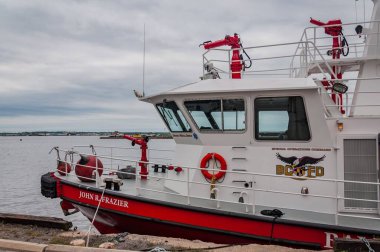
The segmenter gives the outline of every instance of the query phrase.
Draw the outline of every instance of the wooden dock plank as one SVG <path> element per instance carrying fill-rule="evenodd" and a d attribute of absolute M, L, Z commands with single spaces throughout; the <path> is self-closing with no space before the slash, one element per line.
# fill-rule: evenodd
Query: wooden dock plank
<path fill-rule="evenodd" d="M 362 240 L 356 239 L 335 239 L 334 242 L 334 251 L 345 251 L 350 252 L 365 251 L 369 251 L 368 247 L 367 246 Z M 380 240 L 368 239 L 371 248 L 375 251 L 380 251 Z"/>
<path fill-rule="evenodd" d="M 19 214 L 4 213 L 0 213 L 0 222 L 9 223 L 28 225 L 33 225 L 42 227 L 55 228 L 65 230 L 69 230 L 72 226 L 72 222 L 67 221 L 60 218 L 52 217 L 38 216 Z"/>

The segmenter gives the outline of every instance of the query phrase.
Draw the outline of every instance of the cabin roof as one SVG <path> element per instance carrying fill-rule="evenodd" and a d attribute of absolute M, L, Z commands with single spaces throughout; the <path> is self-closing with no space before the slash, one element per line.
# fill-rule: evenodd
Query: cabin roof
<path fill-rule="evenodd" d="M 210 79 L 188 84 L 177 88 L 154 95 L 147 97 L 142 98 L 141 100 L 144 100 L 158 96 L 165 95 L 181 94 L 212 93 L 235 92 L 279 90 L 290 90 L 315 89 L 318 87 L 312 78 L 272 78 L 270 79 L 266 78 L 264 79 Z"/>

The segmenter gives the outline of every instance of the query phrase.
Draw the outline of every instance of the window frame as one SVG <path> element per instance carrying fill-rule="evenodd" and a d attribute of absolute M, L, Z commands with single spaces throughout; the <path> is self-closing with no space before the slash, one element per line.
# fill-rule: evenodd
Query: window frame
<path fill-rule="evenodd" d="M 166 119 L 161 113 L 160 109 L 158 107 L 159 104 L 163 104 L 164 102 L 162 101 L 154 104 L 155 107 L 160 116 L 160 117 L 164 122 L 166 126 L 169 130 L 170 132 L 175 134 L 176 133 L 192 133 L 193 131 L 191 125 L 183 112 L 175 100 L 171 100 L 167 101 L 164 101 L 167 103 L 172 102 L 176 105 L 178 109 L 182 114 L 185 121 L 189 126 L 189 130 L 187 131 L 181 130 L 183 131 L 173 131 L 169 125 Z M 184 123 L 181 118 L 180 118 L 182 123 Z M 176 117 L 177 121 L 179 120 Z"/>
<path fill-rule="evenodd" d="M 271 96 L 265 95 L 261 96 L 257 96 L 252 99 L 253 115 L 253 136 L 255 141 L 260 142 L 266 142 L 285 143 L 294 142 L 307 143 L 312 141 L 312 133 L 308 110 L 307 105 L 305 101 L 305 97 L 302 95 L 296 95 L 292 94 L 294 95 L 281 95 Z M 259 121 L 255 119 L 257 119 L 256 112 L 257 112 L 255 104 L 256 100 L 262 98 L 284 98 L 287 97 L 287 98 L 294 97 L 299 97 L 301 98 L 303 103 L 306 116 L 306 119 L 309 132 L 309 136 L 310 136 L 308 140 L 289 140 L 269 139 L 258 139 L 257 137 L 256 130 L 258 126 Z"/>
<path fill-rule="evenodd" d="M 191 120 L 191 121 L 195 126 L 198 131 L 198 132 L 202 133 L 211 134 L 243 134 L 247 132 L 247 121 L 248 115 L 247 110 L 248 106 L 247 103 L 247 99 L 244 97 L 238 96 L 240 97 L 210 97 L 191 99 L 184 99 L 183 103 L 182 104 L 185 109 L 188 116 Z M 211 129 L 200 129 L 197 124 L 190 112 L 187 108 L 185 104 L 185 102 L 198 101 L 203 101 L 206 100 L 219 100 L 221 105 L 221 121 L 222 129 L 217 130 Z M 243 100 L 244 104 L 245 128 L 241 130 L 224 130 L 223 100 Z"/>

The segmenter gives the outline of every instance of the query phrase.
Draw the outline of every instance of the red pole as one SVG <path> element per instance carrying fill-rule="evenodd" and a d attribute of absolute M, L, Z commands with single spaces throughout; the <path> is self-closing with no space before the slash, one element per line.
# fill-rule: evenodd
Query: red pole
<path fill-rule="evenodd" d="M 335 59 L 340 59 L 341 49 L 341 41 L 339 36 L 341 29 L 338 33 L 338 31 L 334 32 L 333 39 L 332 54 L 332 58 Z M 340 94 L 334 94 L 333 92 L 332 97 L 333 101 L 338 105 L 341 112 L 343 115 L 345 112 L 345 110 L 343 108 L 343 94 L 339 93 Z M 333 66 L 332 69 L 335 74 L 337 79 L 342 79 L 342 73 L 339 71 L 338 70 L 336 66 Z M 335 79 L 334 75 L 331 75 L 331 79 Z M 337 95 L 340 98 L 338 99 L 337 100 Z"/>
<path fill-rule="evenodd" d="M 147 147 L 148 149 L 147 142 L 148 142 L 146 139 L 142 138 L 143 139 L 138 139 L 128 135 L 123 135 L 123 138 L 125 138 L 131 141 L 132 141 L 132 145 L 136 144 L 140 145 L 141 152 L 141 156 L 139 164 L 140 168 L 140 172 L 141 178 L 142 180 L 146 180 L 149 173 L 148 170 L 148 164 L 142 162 L 148 162 L 147 155 Z"/>
<path fill-rule="evenodd" d="M 232 79 L 241 79 L 241 75 L 242 65 L 240 58 L 239 51 L 237 48 L 237 50 L 233 50 L 233 53 L 231 61 L 231 65 Z"/>
<path fill-rule="evenodd" d="M 324 29 L 325 29 L 325 33 L 332 36 L 333 38 L 332 49 L 331 51 L 332 59 L 340 59 L 340 56 L 342 48 L 342 42 L 340 37 L 342 30 L 342 23 L 340 19 L 335 20 L 331 20 L 326 23 L 311 18 L 310 23 L 314 24 L 318 26 L 325 26 Z M 343 94 L 337 94 L 331 93 L 331 97 L 335 104 L 337 104 L 340 111 L 344 115 L 345 111 L 343 108 Z M 338 70 L 336 66 L 332 66 L 333 75 L 332 73 L 331 76 L 331 80 L 340 79 L 342 79 L 342 74 L 340 70 Z M 322 81 L 322 84 L 327 88 L 329 87 L 329 83 L 326 81 Z M 339 99 L 336 99 L 338 95 Z"/>

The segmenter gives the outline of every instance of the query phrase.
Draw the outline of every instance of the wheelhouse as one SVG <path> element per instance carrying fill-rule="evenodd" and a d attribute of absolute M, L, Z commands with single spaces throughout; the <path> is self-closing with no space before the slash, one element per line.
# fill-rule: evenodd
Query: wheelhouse
<path fill-rule="evenodd" d="M 295 143 L 333 146 L 327 124 L 324 118 L 324 107 L 316 83 L 310 79 L 243 79 L 238 82 L 231 80 L 210 80 L 202 81 L 202 85 L 195 83 L 155 96 L 148 97 L 141 100 L 155 104 L 161 117 L 176 140 L 182 143 L 197 144 L 198 141 L 205 144 L 230 145 L 236 138 L 236 143 L 253 145 L 282 144 L 290 144 Z M 322 132 L 324 137 L 312 138 L 314 130 L 317 135 Z M 224 89 L 230 89 L 229 93 Z M 223 134 L 223 138 L 218 137 Z M 186 134 L 177 134 L 181 132 Z"/>

